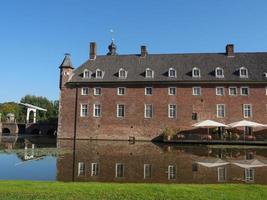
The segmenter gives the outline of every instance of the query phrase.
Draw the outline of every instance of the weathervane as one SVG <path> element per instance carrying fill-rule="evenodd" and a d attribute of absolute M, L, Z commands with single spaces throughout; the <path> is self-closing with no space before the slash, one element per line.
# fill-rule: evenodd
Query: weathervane
<path fill-rule="evenodd" d="M 111 37 L 113 43 L 115 39 L 114 40 L 115 34 L 113 29 L 110 29 Z"/>

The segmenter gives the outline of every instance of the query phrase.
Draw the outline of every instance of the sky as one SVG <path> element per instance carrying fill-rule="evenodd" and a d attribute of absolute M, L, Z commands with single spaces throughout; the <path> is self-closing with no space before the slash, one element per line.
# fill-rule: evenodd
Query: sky
<path fill-rule="evenodd" d="M 107 47 L 111 41 L 110 29 L 114 30 L 118 54 L 135 54 L 140 52 L 140 45 L 147 45 L 149 53 L 181 53 L 224 52 L 226 43 L 234 43 L 236 52 L 267 52 L 267 0 L 261 0 L 155 0 L 52 0 L 0 0 L 0 102 L 18 101 L 24 96 L 28 94 L 46 97 L 51 100 L 57 100 L 59 96 L 59 67 L 64 57 L 64 53 L 71 53 L 72 63 L 76 69 L 89 58 L 89 43 L 94 40 L 97 44 L 97 54 L 107 54 Z"/>

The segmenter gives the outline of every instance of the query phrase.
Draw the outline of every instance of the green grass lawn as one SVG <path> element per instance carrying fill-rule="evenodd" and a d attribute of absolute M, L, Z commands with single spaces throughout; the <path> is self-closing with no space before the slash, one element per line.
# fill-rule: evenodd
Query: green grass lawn
<path fill-rule="evenodd" d="M 0 181 L 0 199 L 6 200 L 15 199 L 35 200 L 40 199 L 76 200 L 91 199 L 99 199 L 103 200 L 108 199 L 121 200 L 119 199 L 125 200 L 129 199 L 134 200 L 149 200 L 153 199 L 158 200 L 164 199 L 187 200 L 202 200 L 206 199 L 219 200 L 233 200 L 237 199 L 248 200 L 267 200 L 267 186 L 247 184 L 249 185 L 225 184 L 203 185 L 171 184 L 125 184 L 103 183 L 73 183 L 51 182 L 41 182 L 19 181 Z"/>

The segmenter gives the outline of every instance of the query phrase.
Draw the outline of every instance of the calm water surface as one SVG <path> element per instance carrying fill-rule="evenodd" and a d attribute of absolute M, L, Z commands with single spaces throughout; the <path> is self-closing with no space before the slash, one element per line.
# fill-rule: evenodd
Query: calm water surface
<path fill-rule="evenodd" d="M 173 145 L 166 145 L 146 142 L 139 142 L 132 144 L 125 142 L 92 141 L 84 140 L 74 142 L 73 140 L 57 140 L 54 138 L 32 137 L 30 138 L 1 138 L 0 164 L 0 179 L 13 180 L 84 181 L 110 182 L 171 183 L 250 183 L 267 184 L 267 147 L 245 146 L 207 146 L 195 145 L 191 146 Z"/>

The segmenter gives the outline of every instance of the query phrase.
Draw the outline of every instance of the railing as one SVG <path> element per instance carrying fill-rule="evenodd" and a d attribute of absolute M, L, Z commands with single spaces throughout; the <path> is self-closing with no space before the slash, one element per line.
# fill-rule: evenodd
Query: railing
<path fill-rule="evenodd" d="M 216 134 L 210 134 L 184 133 L 179 133 L 175 135 L 170 139 L 165 138 L 164 141 L 175 141 L 180 142 L 185 141 L 190 141 L 195 142 L 193 141 L 199 142 L 203 141 L 207 142 L 208 141 L 212 142 L 213 141 L 225 143 L 223 142 L 254 142 L 252 141 L 259 142 L 266 142 L 267 145 L 267 131 L 266 134 L 262 135 L 264 134 L 257 135 L 257 134 L 248 135 L 240 134 L 222 135 Z"/>

